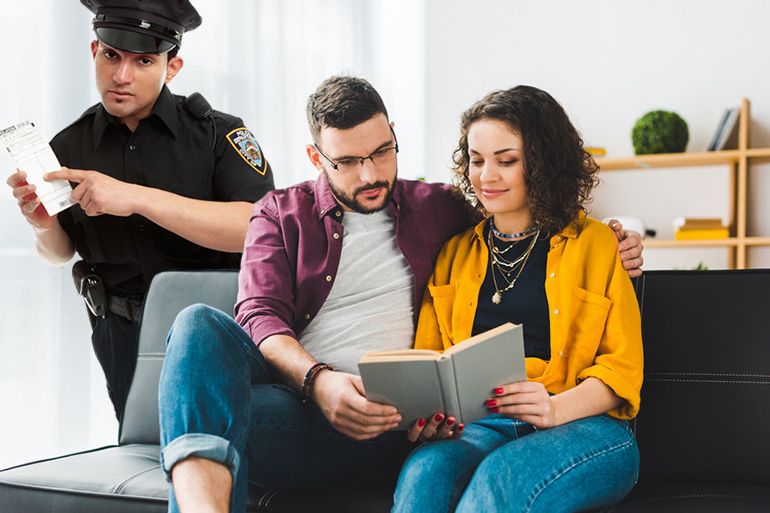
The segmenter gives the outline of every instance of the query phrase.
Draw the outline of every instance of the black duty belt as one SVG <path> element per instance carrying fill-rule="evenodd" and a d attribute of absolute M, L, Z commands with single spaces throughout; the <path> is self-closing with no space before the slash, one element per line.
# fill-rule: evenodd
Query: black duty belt
<path fill-rule="evenodd" d="M 125 296 L 113 295 L 108 293 L 101 278 L 97 275 L 92 266 L 82 260 L 74 264 L 72 272 L 75 285 L 78 292 L 84 299 L 92 316 L 92 327 L 97 317 L 106 317 L 107 311 L 120 316 L 132 322 L 138 323 L 141 319 L 144 295 Z"/>
<path fill-rule="evenodd" d="M 131 297 L 109 296 L 108 304 L 108 308 L 110 312 L 125 318 L 132 322 L 138 323 L 142 317 L 143 300 Z"/>

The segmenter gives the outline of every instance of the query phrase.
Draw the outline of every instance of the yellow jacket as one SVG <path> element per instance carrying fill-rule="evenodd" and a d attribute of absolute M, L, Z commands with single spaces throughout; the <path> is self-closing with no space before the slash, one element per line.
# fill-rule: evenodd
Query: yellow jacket
<path fill-rule="evenodd" d="M 536 358 L 526 358 L 527 375 L 530 381 L 541 382 L 550 393 L 556 394 L 572 388 L 588 377 L 597 377 L 627 402 L 608 413 L 613 417 L 627 419 L 635 417 L 640 405 L 640 393 L 643 377 L 643 357 L 640 314 L 632 284 L 620 260 L 615 236 L 607 226 L 582 216 L 560 234 L 551 238 L 546 268 L 545 289 L 549 307 L 551 358 L 549 362 Z M 485 278 L 489 257 L 483 234 L 486 221 L 450 239 L 441 251 L 424 296 L 417 329 L 415 348 L 443 350 L 470 337 L 474 321 L 480 289 Z M 578 236 L 576 225 L 581 222 L 584 226 Z M 506 294 L 516 294 L 514 289 Z"/>

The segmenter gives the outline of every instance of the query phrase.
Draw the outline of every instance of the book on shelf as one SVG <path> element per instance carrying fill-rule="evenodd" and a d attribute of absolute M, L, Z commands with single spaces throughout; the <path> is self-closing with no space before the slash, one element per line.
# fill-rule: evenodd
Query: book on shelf
<path fill-rule="evenodd" d="M 467 424 L 490 414 L 486 403 L 487 399 L 494 396 L 493 389 L 508 383 L 526 380 L 526 373 L 522 326 L 508 323 L 477 335 L 457 344 L 443 352 L 419 349 L 368 352 L 363 356 L 358 365 L 368 401 L 396 406 L 403 419 L 397 429 L 406 431 L 420 418 L 427 418 L 435 413 L 442 413 L 456 418 L 458 422 Z"/>
<path fill-rule="evenodd" d="M 714 229 L 688 229 L 684 230 L 682 229 L 676 230 L 674 236 L 676 240 L 703 240 L 726 239 L 729 237 L 729 228 L 716 228 Z"/>
<path fill-rule="evenodd" d="M 673 227 L 678 230 L 706 230 L 727 228 L 723 223 L 722 218 L 694 218 L 682 217 L 674 220 L 673 223 Z"/>
<path fill-rule="evenodd" d="M 601 157 L 605 157 L 607 155 L 607 151 L 605 148 L 601 147 L 593 147 L 585 146 L 584 149 L 595 158 Z"/>
<path fill-rule="evenodd" d="M 716 130 L 713 135 L 708 147 L 706 151 L 719 151 L 730 148 L 737 147 L 737 132 L 738 120 L 740 116 L 740 107 L 733 107 L 725 110 Z"/>

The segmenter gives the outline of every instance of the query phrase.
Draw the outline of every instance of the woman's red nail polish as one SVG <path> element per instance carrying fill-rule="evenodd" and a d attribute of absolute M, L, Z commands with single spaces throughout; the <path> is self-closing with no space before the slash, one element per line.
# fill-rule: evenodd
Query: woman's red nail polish
<path fill-rule="evenodd" d="M 499 387 L 494 390 L 495 394 L 499 395 L 503 394 L 504 390 L 502 387 Z"/>
<path fill-rule="evenodd" d="M 497 403 L 498 402 L 494 399 L 488 399 L 487 401 L 487 405 L 491 407 L 491 406 L 495 406 Z"/>
<path fill-rule="evenodd" d="M 423 427 L 426 423 L 425 419 L 421 418 L 418 421 L 418 425 L 419 427 Z"/>
<path fill-rule="evenodd" d="M 441 422 L 444 418 L 445 417 L 441 414 L 439 413 L 435 415 L 434 420 L 437 422 Z"/>
<path fill-rule="evenodd" d="M 459 424 L 457 429 L 459 430 L 457 431 L 462 431 L 464 430 L 464 426 L 463 424 Z"/>
<path fill-rule="evenodd" d="M 489 409 L 491 410 L 489 411 L 496 413 L 499 411 L 499 407 L 493 407 Z"/>
<path fill-rule="evenodd" d="M 450 418 L 447 419 L 446 424 L 451 426 L 455 421 L 455 419 L 450 417 Z"/>

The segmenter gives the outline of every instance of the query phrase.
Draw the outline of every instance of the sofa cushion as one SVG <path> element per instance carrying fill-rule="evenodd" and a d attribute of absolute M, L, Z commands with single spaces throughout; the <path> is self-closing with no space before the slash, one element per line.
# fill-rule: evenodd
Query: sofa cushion
<path fill-rule="evenodd" d="M 131 444 L 123 446 L 112 446 L 23 465 L 0 472 L 0 510 L 4 513 L 79 513 L 90 511 L 117 513 L 162 513 L 167 511 L 168 486 L 160 466 L 159 446 L 153 445 Z M 249 487 L 248 511 L 284 513 L 311 511 L 387 513 L 392 507 L 392 490 L 271 490 Z"/>
<path fill-rule="evenodd" d="M 23 465 L 0 472 L 0 502 L 3 506 L 3 511 L 16 512 L 58 512 L 62 513 L 92 511 L 117 512 L 166 512 L 168 492 L 164 476 L 160 468 L 159 447 L 151 445 L 127 445 L 107 447 Z"/>

